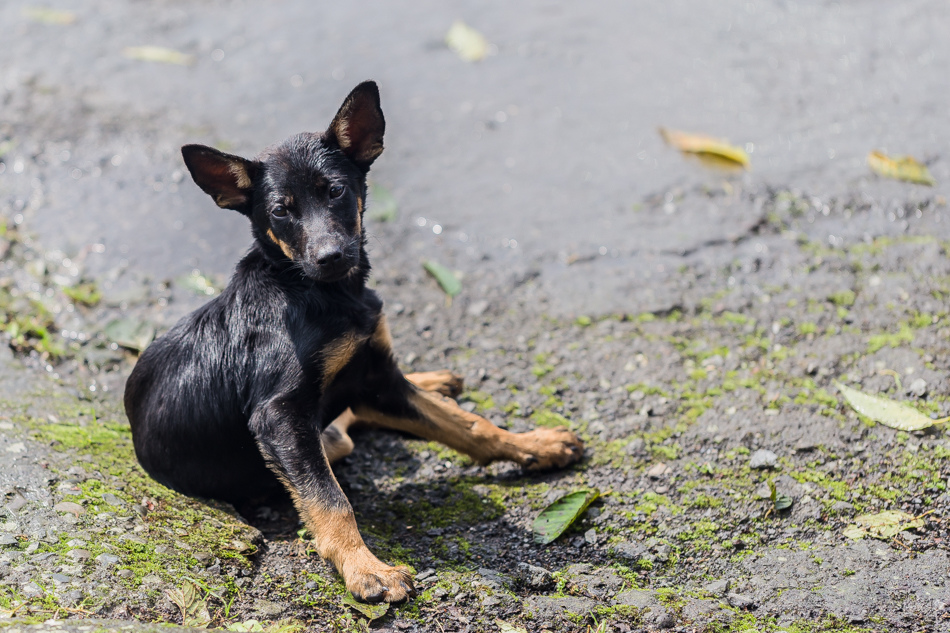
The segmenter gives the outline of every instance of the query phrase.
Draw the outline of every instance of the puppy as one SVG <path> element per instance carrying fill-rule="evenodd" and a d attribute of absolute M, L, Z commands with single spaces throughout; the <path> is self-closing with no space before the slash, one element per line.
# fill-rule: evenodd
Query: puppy
<path fill-rule="evenodd" d="M 376 83 L 364 81 L 349 94 L 325 133 L 301 133 L 249 160 L 200 145 L 184 145 L 182 155 L 195 183 L 221 207 L 237 211 L 250 219 L 254 242 L 221 295 L 187 316 L 145 350 L 128 379 L 124 400 L 139 463 L 157 481 L 184 494 L 239 503 L 266 494 L 277 484 L 286 487 L 314 539 L 317 551 L 334 565 L 355 597 L 368 602 L 399 602 L 415 594 L 409 570 L 380 562 L 367 548 L 357 528 L 353 511 L 331 470 L 330 463 L 349 454 L 354 446 L 346 430 L 355 420 L 440 442 L 484 464 L 505 459 L 532 469 L 563 467 L 582 458 L 583 444 L 569 430 L 543 428 L 516 435 L 462 409 L 446 395 L 458 395 L 461 379 L 446 371 L 403 375 L 397 365 L 380 298 L 365 285 L 370 271 L 363 220 L 368 169 L 382 151 L 385 124 Z"/>

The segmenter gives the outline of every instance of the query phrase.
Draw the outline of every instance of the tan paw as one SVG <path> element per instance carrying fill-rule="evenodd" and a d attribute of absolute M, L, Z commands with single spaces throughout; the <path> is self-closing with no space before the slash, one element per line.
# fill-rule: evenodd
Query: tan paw
<path fill-rule="evenodd" d="M 376 563 L 365 561 L 369 564 L 349 566 L 343 573 L 345 583 L 347 588 L 357 600 L 370 603 L 388 602 L 393 603 L 402 602 L 416 595 L 410 571 L 405 566 L 393 567 L 385 564 L 372 557 Z"/>
<path fill-rule="evenodd" d="M 584 450 L 583 443 L 574 433 L 563 427 L 556 428 L 538 428 L 532 431 L 515 435 L 519 438 L 518 447 L 524 454 L 518 461 L 523 467 L 533 470 L 538 470 L 554 468 L 561 468 L 578 461 L 582 458 Z"/>
<path fill-rule="evenodd" d="M 448 370 L 439 370 L 437 371 L 423 372 L 407 374 L 406 378 L 417 386 L 425 391 L 436 392 L 448 397 L 453 398 L 457 397 L 463 390 L 463 377 Z"/>

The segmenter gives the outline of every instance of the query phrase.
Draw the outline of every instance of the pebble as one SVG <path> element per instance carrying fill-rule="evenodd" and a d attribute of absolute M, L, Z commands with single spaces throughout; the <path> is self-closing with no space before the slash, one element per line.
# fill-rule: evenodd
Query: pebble
<path fill-rule="evenodd" d="M 154 574 L 149 574 L 142 578 L 142 584 L 159 584 L 163 581 L 158 575 Z"/>
<path fill-rule="evenodd" d="M 65 501 L 56 504 L 53 509 L 58 512 L 64 512 L 72 514 L 76 516 L 82 515 L 86 512 L 82 505 L 72 502 Z"/>
<path fill-rule="evenodd" d="M 646 471 L 646 475 L 654 479 L 657 479 L 673 471 L 667 464 L 661 462 L 653 465 Z"/>
<path fill-rule="evenodd" d="M 597 545 L 598 539 L 596 529 L 592 528 L 584 532 L 584 539 L 588 544 L 593 545 Z"/>
<path fill-rule="evenodd" d="M 546 590 L 554 585 L 555 579 L 552 573 L 546 569 L 538 566 L 522 562 L 518 564 L 516 572 L 518 579 L 522 581 L 527 587 L 538 590 Z"/>
<path fill-rule="evenodd" d="M 0 534 L 0 545 L 14 545 L 18 544 L 18 539 L 14 535 L 10 534 Z"/>
<path fill-rule="evenodd" d="M 759 469 L 774 468 L 777 463 L 777 455 L 772 451 L 765 449 L 759 449 L 753 453 L 750 459 L 749 467 L 753 469 Z"/>
<path fill-rule="evenodd" d="M 51 577 L 55 582 L 60 583 L 68 583 L 72 581 L 72 578 L 64 574 L 58 573 L 54 573 Z"/>
<path fill-rule="evenodd" d="M 129 569 L 123 569 L 116 572 L 117 576 L 124 579 L 129 579 L 134 576 L 134 572 Z"/>
<path fill-rule="evenodd" d="M 67 552 L 66 556 L 76 561 L 85 561 L 91 558 L 91 553 L 87 550 L 79 548 L 77 549 L 73 549 Z"/>
<path fill-rule="evenodd" d="M 104 493 L 102 496 L 103 501 L 111 506 L 120 507 L 126 505 L 124 501 L 120 499 L 115 495 L 111 493 Z"/>
<path fill-rule="evenodd" d="M 103 553 L 99 555 L 94 559 L 101 565 L 107 567 L 111 566 L 119 562 L 119 557 L 115 555 Z"/>
<path fill-rule="evenodd" d="M 727 601 L 733 608 L 740 609 L 744 609 L 751 608 L 755 603 L 754 598 L 743 594 L 731 593 L 727 595 Z"/>
<path fill-rule="evenodd" d="M 21 453 L 26 451 L 26 445 L 22 442 L 16 442 L 6 447 L 6 452 L 15 453 Z"/>
<path fill-rule="evenodd" d="M 488 301 L 484 300 L 479 300 L 474 302 L 470 305 L 466 311 L 468 316 L 475 317 L 479 317 L 483 315 L 488 309 L 490 305 Z"/>
<path fill-rule="evenodd" d="M 921 378 L 918 378 L 911 382 L 907 390 L 908 394 L 921 398 L 927 395 L 928 391 L 927 384 L 925 380 Z"/>
<path fill-rule="evenodd" d="M 723 596 L 727 594 L 731 584 L 728 579 L 724 579 L 715 581 L 708 584 L 703 587 L 704 590 L 715 596 Z"/>

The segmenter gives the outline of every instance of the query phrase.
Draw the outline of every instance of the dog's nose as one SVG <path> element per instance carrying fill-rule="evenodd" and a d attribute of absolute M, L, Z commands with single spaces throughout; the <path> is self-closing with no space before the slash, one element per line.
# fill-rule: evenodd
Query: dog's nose
<path fill-rule="evenodd" d="M 343 256 L 342 248 L 337 245 L 325 245 L 320 248 L 317 254 L 317 261 L 318 265 L 324 266 L 336 264 Z"/>

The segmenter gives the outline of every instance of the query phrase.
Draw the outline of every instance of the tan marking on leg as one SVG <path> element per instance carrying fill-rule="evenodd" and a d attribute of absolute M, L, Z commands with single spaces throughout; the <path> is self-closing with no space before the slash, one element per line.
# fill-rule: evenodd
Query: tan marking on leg
<path fill-rule="evenodd" d="M 401 602 L 415 594 L 410 571 L 405 567 L 392 567 L 379 560 L 366 546 L 359 532 L 351 506 L 347 503 L 344 508 L 331 508 L 317 499 L 305 499 L 296 488 L 278 469 L 273 469 L 290 493 L 297 510 L 312 535 L 318 554 L 332 563 L 341 575 L 347 588 L 357 599 L 369 602 Z M 342 495 L 339 485 L 331 471 L 332 483 Z"/>
<path fill-rule="evenodd" d="M 425 439 L 437 441 L 469 456 L 483 464 L 498 460 L 509 460 L 531 469 L 563 467 L 579 460 L 583 455 L 583 444 L 575 434 L 564 428 L 553 429 L 541 428 L 525 433 L 512 433 L 497 427 L 489 421 L 475 414 L 464 411 L 455 401 L 432 392 L 414 391 L 408 399 L 420 414 L 419 418 L 406 418 L 391 416 L 363 405 L 353 409 L 358 419 L 380 426 L 411 433 Z"/>
<path fill-rule="evenodd" d="M 322 352 L 323 370 L 322 389 L 326 389 L 340 371 L 348 364 L 365 339 L 352 332 L 348 332 L 326 346 Z"/>
<path fill-rule="evenodd" d="M 277 238 L 272 229 L 267 229 L 267 236 L 278 246 L 288 259 L 294 260 L 294 256 L 293 252 L 290 247 L 287 243 Z"/>
<path fill-rule="evenodd" d="M 392 347 L 393 343 L 391 335 L 385 315 L 381 314 L 371 338 L 370 343 L 375 349 L 386 352 L 392 352 Z"/>
<path fill-rule="evenodd" d="M 328 426 L 321 434 L 325 454 L 330 465 L 352 453 L 354 446 L 353 440 L 348 434 L 348 429 L 357 419 L 350 409 L 347 409 Z"/>
<path fill-rule="evenodd" d="M 357 235 L 361 235 L 362 226 L 361 226 L 364 208 L 363 201 L 362 197 L 357 197 L 357 201 L 358 213 L 356 223 L 356 231 Z"/>
<path fill-rule="evenodd" d="M 406 374 L 405 378 L 424 391 L 433 391 L 449 397 L 456 397 L 463 391 L 463 377 L 448 370 L 438 370 L 440 371 L 421 372 Z"/>

